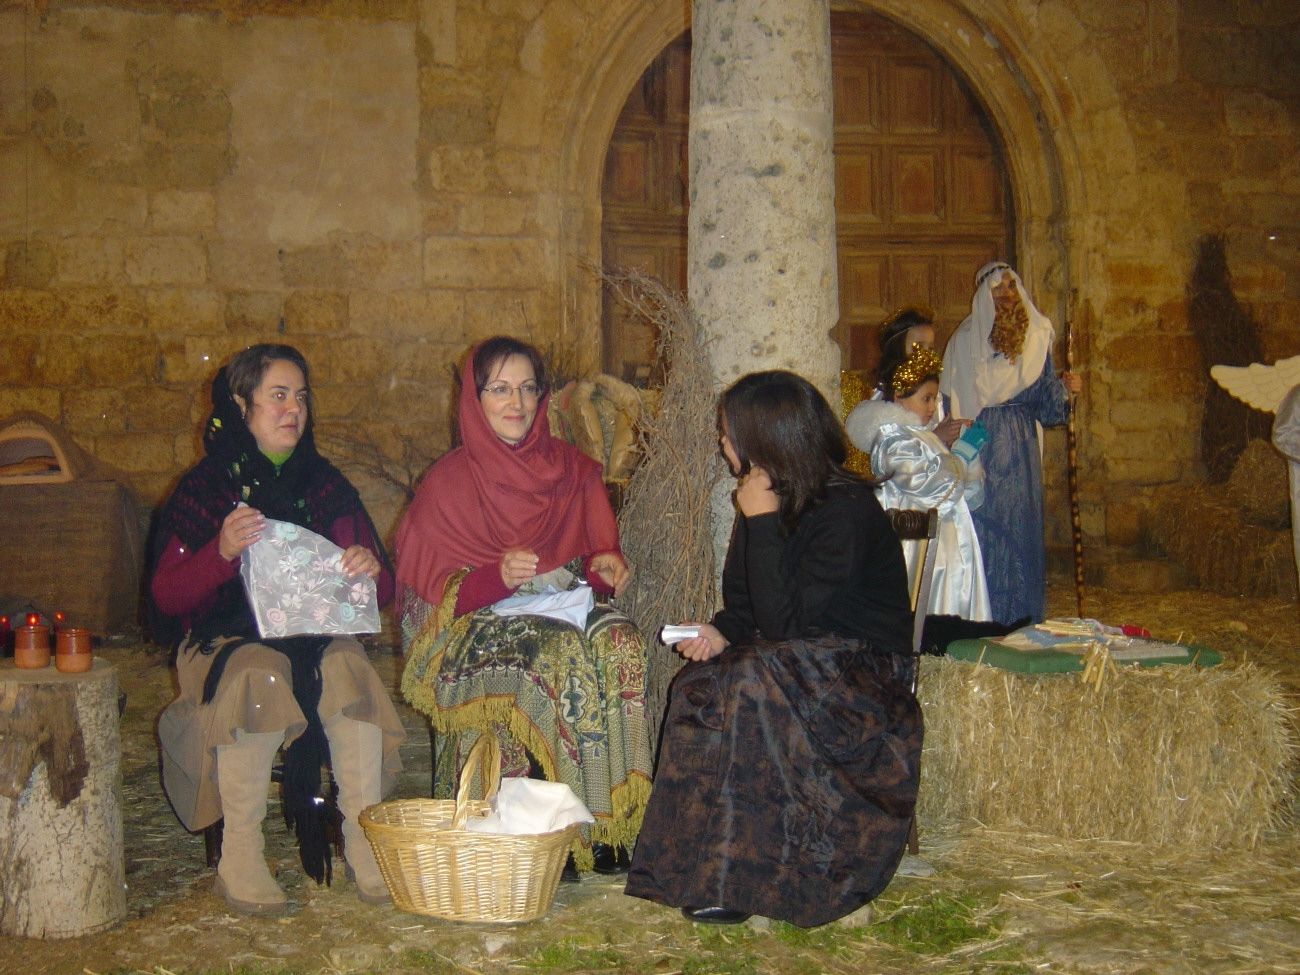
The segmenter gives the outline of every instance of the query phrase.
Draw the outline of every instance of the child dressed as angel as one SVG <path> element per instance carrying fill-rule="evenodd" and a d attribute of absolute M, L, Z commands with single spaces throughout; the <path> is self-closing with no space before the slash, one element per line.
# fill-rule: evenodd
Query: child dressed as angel
<path fill-rule="evenodd" d="M 865 401 L 852 410 L 845 423 L 851 442 L 870 457 L 872 474 L 879 482 L 876 491 L 883 507 L 916 510 L 938 509 L 939 517 L 936 563 L 927 611 L 929 615 L 957 616 L 965 620 L 986 621 L 992 618 L 980 547 L 970 513 L 983 499 L 983 474 L 977 453 L 968 464 L 949 450 L 934 432 L 942 360 L 934 351 L 920 344 L 904 350 L 901 344 L 880 365 L 883 398 Z M 905 542 L 904 551 L 910 573 L 917 571 L 918 542 Z"/>

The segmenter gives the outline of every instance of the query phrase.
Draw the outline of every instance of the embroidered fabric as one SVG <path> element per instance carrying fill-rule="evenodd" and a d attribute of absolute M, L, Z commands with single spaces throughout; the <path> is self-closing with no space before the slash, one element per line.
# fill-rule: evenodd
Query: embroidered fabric
<path fill-rule="evenodd" d="M 310 635 L 369 634 L 381 630 L 375 580 L 365 576 L 346 576 L 340 567 L 343 550 L 329 539 L 290 522 L 267 519 L 262 538 L 242 553 L 240 572 L 260 635 L 264 638 Z"/>

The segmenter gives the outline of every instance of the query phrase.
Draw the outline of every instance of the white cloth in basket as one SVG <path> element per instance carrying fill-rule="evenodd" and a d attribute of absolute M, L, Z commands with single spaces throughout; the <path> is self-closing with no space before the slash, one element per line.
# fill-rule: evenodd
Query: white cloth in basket
<path fill-rule="evenodd" d="M 262 638 L 275 638 L 302 635 L 357 634 L 377 633 L 381 629 L 375 580 L 365 576 L 346 576 L 341 569 L 342 549 L 327 538 L 292 523 L 267 518 L 261 539 L 242 552 L 240 573 Z"/>
<path fill-rule="evenodd" d="M 517 835 L 548 833 L 576 823 L 595 823 L 594 817 L 569 786 L 563 783 L 544 781 L 521 777 L 502 779 L 496 799 L 494 811 L 483 817 L 467 819 L 466 829 L 481 832 Z"/>

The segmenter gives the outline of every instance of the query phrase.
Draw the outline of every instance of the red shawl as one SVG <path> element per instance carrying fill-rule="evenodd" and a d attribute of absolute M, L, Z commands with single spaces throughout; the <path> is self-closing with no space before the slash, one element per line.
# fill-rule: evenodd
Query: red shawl
<path fill-rule="evenodd" d="M 518 446 L 504 443 L 492 430 L 481 407 L 474 380 L 472 351 L 462 370 L 458 420 L 462 445 L 443 456 L 424 477 L 400 523 L 396 537 L 398 581 L 433 606 L 439 603 L 447 577 L 459 568 L 487 566 L 512 549 L 531 549 L 539 556 L 538 574 L 549 571 L 578 556 L 618 550 L 617 526 L 602 483 L 601 466 L 572 446 L 552 436 L 547 417 L 548 394 L 540 399 L 534 423 Z"/>

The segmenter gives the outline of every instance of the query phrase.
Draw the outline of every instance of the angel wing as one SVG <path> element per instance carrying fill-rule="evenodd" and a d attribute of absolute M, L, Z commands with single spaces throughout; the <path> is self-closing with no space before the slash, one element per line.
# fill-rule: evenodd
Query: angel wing
<path fill-rule="evenodd" d="M 1253 363 L 1243 368 L 1217 364 L 1211 368 L 1210 375 L 1229 394 L 1255 408 L 1268 412 L 1275 412 L 1288 392 L 1300 383 L 1300 354 L 1268 365 Z"/>

